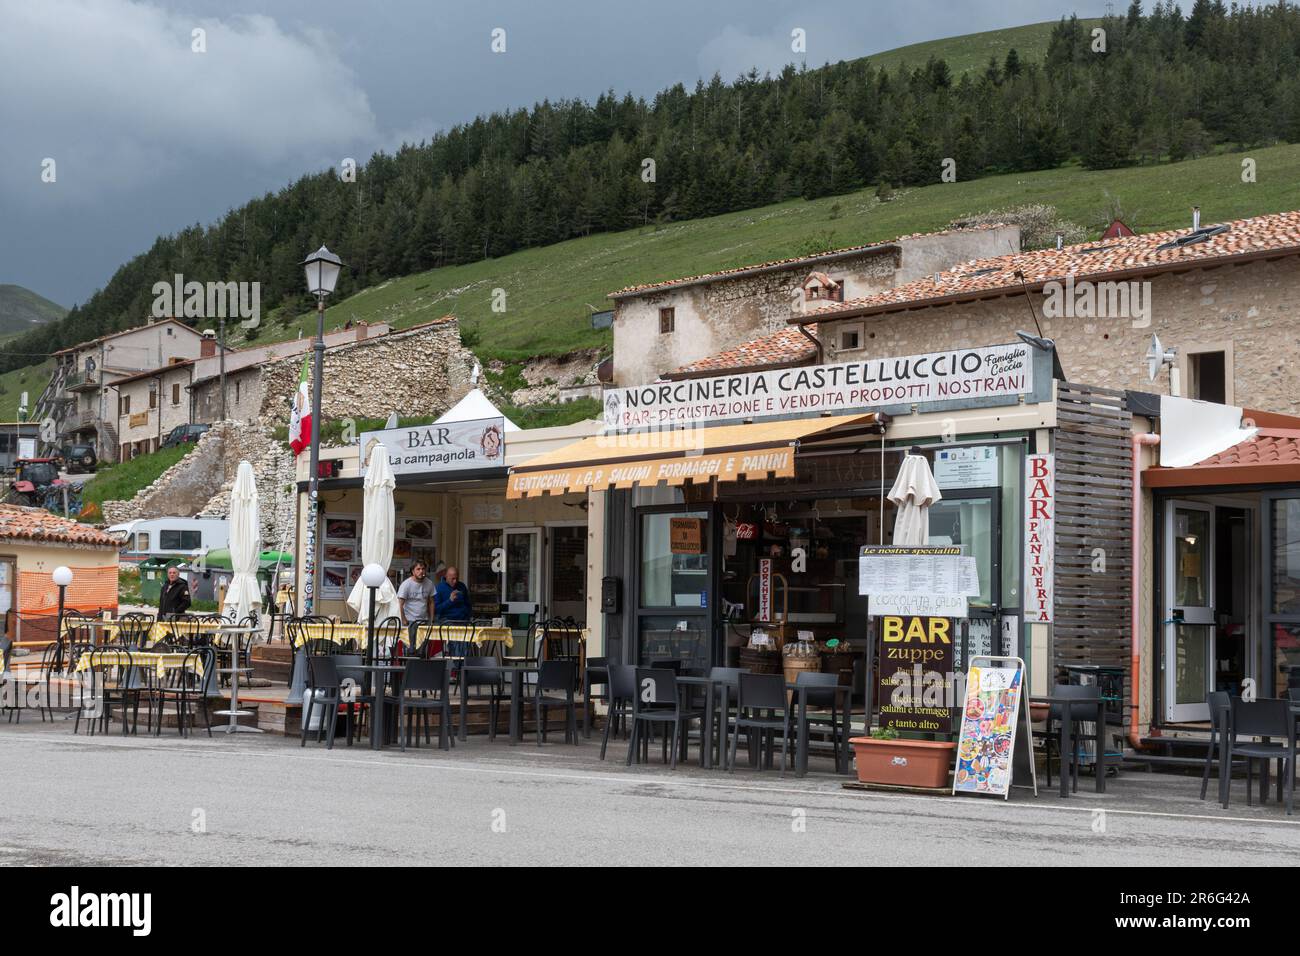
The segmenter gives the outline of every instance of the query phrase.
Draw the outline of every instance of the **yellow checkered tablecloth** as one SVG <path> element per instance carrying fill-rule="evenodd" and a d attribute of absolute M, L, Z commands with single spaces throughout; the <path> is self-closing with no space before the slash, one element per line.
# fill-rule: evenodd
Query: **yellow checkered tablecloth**
<path fill-rule="evenodd" d="M 480 645 L 489 642 L 502 642 L 507 649 L 513 648 L 513 633 L 508 627 L 485 627 L 475 628 L 464 626 L 434 624 L 428 631 L 428 637 L 434 640 L 465 641 Z M 333 624 L 332 630 L 328 625 L 312 624 L 302 626 L 310 639 L 322 639 L 340 643 L 347 640 L 354 640 L 363 649 L 368 643 L 367 625 L 360 623 L 340 623 Z M 403 636 L 407 633 L 404 627 Z"/>
<path fill-rule="evenodd" d="M 178 652 L 132 651 L 128 653 L 124 651 L 102 650 L 92 653 L 83 654 L 78 661 L 76 671 L 81 673 L 90 669 L 92 661 L 98 666 L 124 666 L 128 664 L 140 667 L 153 667 L 158 677 L 165 677 L 168 671 L 186 666 L 187 657 L 193 669 L 198 676 L 203 676 L 203 667 L 201 658 Z"/>
<path fill-rule="evenodd" d="M 197 626 L 198 633 L 215 634 L 222 625 L 217 622 L 198 622 L 181 620 L 176 622 L 160 621 L 154 623 L 150 628 L 149 643 L 188 636 L 194 633 Z M 110 643 L 116 640 L 120 625 L 115 621 L 103 621 L 95 618 L 89 621 L 75 619 L 64 621 L 64 633 L 88 626 L 99 632 L 104 643 Z"/>

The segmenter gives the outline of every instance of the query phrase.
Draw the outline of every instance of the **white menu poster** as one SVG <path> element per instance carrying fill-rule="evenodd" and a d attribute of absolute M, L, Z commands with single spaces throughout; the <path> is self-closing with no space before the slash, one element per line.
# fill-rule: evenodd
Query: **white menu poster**
<path fill-rule="evenodd" d="M 863 546 L 860 551 L 859 568 L 859 593 L 870 597 L 869 614 L 873 616 L 884 614 L 918 614 L 933 616 L 965 616 L 967 598 L 981 593 L 975 557 L 963 556 L 959 546 Z M 934 610 L 909 610 L 905 608 L 930 608 Z"/>

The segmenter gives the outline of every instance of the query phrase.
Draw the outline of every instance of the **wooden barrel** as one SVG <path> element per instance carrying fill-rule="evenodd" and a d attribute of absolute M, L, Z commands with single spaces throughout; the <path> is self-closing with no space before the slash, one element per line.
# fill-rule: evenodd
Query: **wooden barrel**
<path fill-rule="evenodd" d="M 785 679 L 789 684 L 797 681 L 798 674 L 806 672 L 814 673 L 820 670 L 820 658 L 816 656 L 807 657 L 799 656 L 785 656 L 783 662 Z"/>
<path fill-rule="evenodd" d="M 781 655 L 773 650 L 744 647 L 740 649 L 740 667 L 753 673 L 766 674 L 781 674 Z"/>
<path fill-rule="evenodd" d="M 821 657 L 821 672 L 837 674 L 841 685 L 852 685 L 854 654 L 842 652 L 822 652 Z"/>

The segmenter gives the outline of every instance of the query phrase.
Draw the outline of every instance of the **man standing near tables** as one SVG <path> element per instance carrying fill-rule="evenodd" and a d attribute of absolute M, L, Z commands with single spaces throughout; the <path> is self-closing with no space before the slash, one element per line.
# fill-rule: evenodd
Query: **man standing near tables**
<path fill-rule="evenodd" d="M 427 567 L 424 562 L 417 560 L 411 567 L 410 575 L 402 582 L 397 592 L 397 596 L 403 616 L 408 626 L 408 646 L 414 649 L 416 642 L 416 630 L 419 625 L 429 623 L 431 619 L 431 603 L 435 590 L 434 582 L 427 577 Z"/>
<path fill-rule="evenodd" d="M 443 580 L 438 583 L 434 595 L 434 604 L 436 619 L 440 622 L 469 624 L 472 619 L 472 608 L 469 592 L 464 583 L 459 581 L 458 568 L 448 565 Z M 459 657 L 467 656 L 467 642 L 451 642 L 450 652 L 452 656 Z"/>
<path fill-rule="evenodd" d="M 172 565 L 166 570 L 167 580 L 161 590 L 159 604 L 159 618 L 165 618 L 185 613 L 191 605 L 191 598 L 187 581 L 181 577 L 176 566 Z"/>

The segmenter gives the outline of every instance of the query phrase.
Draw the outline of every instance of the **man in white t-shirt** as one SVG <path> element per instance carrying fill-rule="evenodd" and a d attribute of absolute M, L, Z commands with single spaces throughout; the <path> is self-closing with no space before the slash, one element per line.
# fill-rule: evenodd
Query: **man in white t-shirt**
<path fill-rule="evenodd" d="M 415 647 L 416 629 L 418 625 L 430 622 L 432 618 L 431 607 L 436 585 L 427 575 L 427 567 L 423 561 L 416 561 L 411 568 L 410 574 L 402 583 L 396 593 L 404 619 L 408 626 L 408 646 Z"/>

